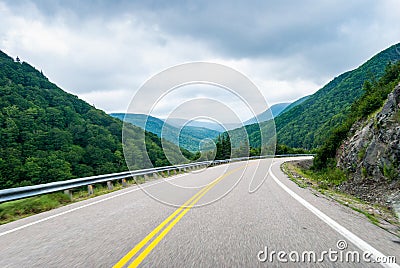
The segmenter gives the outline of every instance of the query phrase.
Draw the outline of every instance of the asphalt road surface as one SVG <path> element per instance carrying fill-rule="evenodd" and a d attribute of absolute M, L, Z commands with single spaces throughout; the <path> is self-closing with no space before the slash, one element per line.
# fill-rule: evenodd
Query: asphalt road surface
<path fill-rule="evenodd" d="M 205 267 L 400 267 L 396 264 L 390 264 L 394 257 L 399 264 L 400 258 L 400 239 L 371 223 L 362 215 L 323 196 L 317 196 L 307 189 L 300 188 L 286 177 L 280 169 L 280 164 L 287 159 L 256 160 L 212 167 L 207 169 L 165 179 L 160 179 L 77 203 L 0 226 L 0 267 Z"/>

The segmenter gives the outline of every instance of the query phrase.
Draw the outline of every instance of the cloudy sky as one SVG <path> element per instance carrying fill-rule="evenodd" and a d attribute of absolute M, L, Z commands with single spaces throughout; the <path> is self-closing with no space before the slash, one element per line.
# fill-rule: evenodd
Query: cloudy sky
<path fill-rule="evenodd" d="M 28 1 L 0 0 L 0 49 L 13 57 L 18 56 L 44 72 L 48 78 L 65 90 L 79 96 L 91 104 L 108 112 L 124 112 L 136 90 L 151 76 L 171 66 L 192 61 L 208 61 L 225 64 L 245 74 L 254 81 L 270 104 L 292 101 L 316 91 L 333 78 L 345 71 L 355 68 L 378 52 L 400 41 L 400 6 L 397 0 L 309 1 L 134 1 L 123 0 L 107 1 L 96 0 L 90 1 L 72 0 L 68 1 L 46 0 Z"/>

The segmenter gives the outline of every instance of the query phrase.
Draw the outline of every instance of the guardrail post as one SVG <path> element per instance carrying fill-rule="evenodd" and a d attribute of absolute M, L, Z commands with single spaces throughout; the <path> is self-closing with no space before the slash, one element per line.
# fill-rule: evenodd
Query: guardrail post
<path fill-rule="evenodd" d="M 153 178 L 156 179 L 158 178 L 158 173 L 156 172 L 152 174 Z"/>
<path fill-rule="evenodd" d="M 108 190 L 113 190 L 113 185 L 111 181 L 107 181 L 107 186 Z"/>
<path fill-rule="evenodd" d="M 147 174 L 143 174 L 145 175 L 143 176 L 145 181 L 148 181 L 149 180 L 149 176 Z"/>
<path fill-rule="evenodd" d="M 71 201 L 73 200 L 72 191 L 71 189 L 67 189 L 69 190 L 64 190 L 64 194 L 68 195 Z"/>
<path fill-rule="evenodd" d="M 169 178 L 170 174 L 170 170 L 167 170 L 167 175 Z"/>
<path fill-rule="evenodd" d="M 89 195 L 93 195 L 94 193 L 93 189 L 93 185 L 88 185 L 88 193 Z"/>
<path fill-rule="evenodd" d="M 122 187 L 126 187 L 127 185 L 126 179 L 122 179 L 121 181 Z"/>

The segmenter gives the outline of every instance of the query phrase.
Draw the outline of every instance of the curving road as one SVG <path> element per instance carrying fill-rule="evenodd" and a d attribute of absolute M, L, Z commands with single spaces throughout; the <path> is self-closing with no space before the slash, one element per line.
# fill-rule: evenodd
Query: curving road
<path fill-rule="evenodd" d="M 132 187 L 0 226 L 0 267 L 134 267 L 138 265 L 142 267 L 333 267 L 400 267 L 396 264 L 378 264 L 379 258 L 393 256 L 400 263 L 400 239 L 372 224 L 362 215 L 322 196 L 316 196 L 310 190 L 299 188 L 280 171 L 280 164 L 288 159 L 274 159 L 269 174 L 270 160 L 254 160 L 247 163 L 241 162 L 209 168 L 205 170 L 172 177 L 167 180 L 156 180 L 140 185 L 143 189 Z"/>

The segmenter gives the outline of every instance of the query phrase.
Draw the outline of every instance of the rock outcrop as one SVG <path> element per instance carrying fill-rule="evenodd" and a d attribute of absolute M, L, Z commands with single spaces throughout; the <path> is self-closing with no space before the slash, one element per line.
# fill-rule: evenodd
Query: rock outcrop
<path fill-rule="evenodd" d="M 350 133 L 355 133 L 346 139 L 337 153 L 338 166 L 349 174 L 350 178 L 347 182 L 340 186 L 341 190 L 355 195 L 365 200 L 379 203 L 393 208 L 399 212 L 400 210 L 400 83 L 389 96 L 381 110 L 366 120 L 360 121 L 353 125 Z"/>

